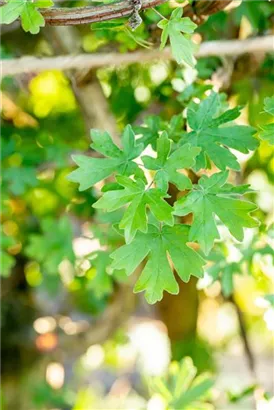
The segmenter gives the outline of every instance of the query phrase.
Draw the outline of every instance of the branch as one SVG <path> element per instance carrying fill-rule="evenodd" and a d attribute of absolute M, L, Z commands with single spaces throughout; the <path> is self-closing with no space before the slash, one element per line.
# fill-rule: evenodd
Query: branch
<path fill-rule="evenodd" d="M 46 24 L 62 26 L 67 25 L 76 25 L 92 23 L 105 21 L 118 18 L 127 17 L 131 15 L 133 11 L 133 3 L 129 0 L 123 0 L 116 3 L 106 4 L 98 6 L 72 7 L 73 8 L 54 7 L 47 9 L 39 9 L 45 20 Z M 189 5 L 184 8 L 184 15 L 191 17 L 195 16 L 199 17 L 213 14 L 223 9 L 234 0 L 197 0 L 194 4 L 194 6 Z M 169 0 L 143 0 L 142 3 L 141 10 L 143 10 L 157 6 L 167 2 Z M 4 5 L 4 1 L 0 1 L 0 5 Z"/>
<path fill-rule="evenodd" d="M 255 358 L 248 338 L 246 328 L 244 317 L 243 313 L 235 300 L 234 296 L 231 296 L 230 299 L 236 310 L 237 318 L 238 318 L 240 334 L 243 344 L 247 361 L 250 372 L 254 379 L 255 381 L 256 379 L 255 364 Z"/>
<path fill-rule="evenodd" d="M 195 16 L 199 17 L 204 16 L 208 16 L 216 13 L 226 8 L 229 4 L 233 2 L 233 0 L 200 0 L 196 1 L 184 8 L 184 16 L 192 17 Z"/>
<path fill-rule="evenodd" d="M 45 9 L 41 8 L 39 10 L 45 20 L 46 24 L 55 26 L 78 25 L 99 22 L 105 21 L 118 18 L 127 17 L 131 15 L 133 11 L 133 3 L 129 0 L 122 0 L 117 2 L 98 6 L 70 7 L 71 8 L 63 7 L 53 7 Z M 148 9 L 167 2 L 169 0 L 143 0 L 141 10 Z M 0 0 L 0 6 L 7 4 Z"/>
<path fill-rule="evenodd" d="M 139 51 L 124 54 L 114 53 L 81 54 L 77 55 L 65 55 L 54 57 L 39 58 L 26 56 L 18 58 L 0 60 L 2 68 L 2 76 L 9 75 L 14 75 L 22 73 L 38 72 L 46 70 L 50 70 L 54 69 L 59 70 L 97 68 L 105 66 L 117 66 L 123 64 L 129 64 L 141 62 L 143 63 L 158 59 L 166 60 L 173 59 L 169 47 L 163 50 Z M 205 42 L 201 44 L 200 48 L 195 55 L 198 58 L 212 56 L 238 56 L 245 53 L 268 52 L 273 51 L 274 35 L 269 35 L 262 37 L 257 37 L 244 40 L 230 40 Z"/>

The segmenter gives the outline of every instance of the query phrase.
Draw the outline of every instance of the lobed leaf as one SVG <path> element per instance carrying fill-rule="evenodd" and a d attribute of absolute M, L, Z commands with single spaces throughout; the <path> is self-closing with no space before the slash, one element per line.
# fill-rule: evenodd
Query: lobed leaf
<path fill-rule="evenodd" d="M 94 208 L 103 209 L 109 212 L 114 211 L 129 203 L 129 204 L 119 225 L 120 229 L 124 229 L 125 233 L 125 238 L 127 243 L 131 242 L 134 238 L 137 231 L 147 232 L 148 217 L 147 219 L 146 207 L 149 207 L 152 213 L 158 221 L 164 222 L 170 225 L 174 223 L 172 214 L 173 208 L 162 198 L 167 197 L 165 193 L 158 189 L 146 189 L 145 183 L 140 179 L 136 181 L 124 176 L 117 176 L 117 181 L 123 189 L 106 192 L 93 206 Z"/>
<path fill-rule="evenodd" d="M 224 170 L 228 167 L 237 170 L 241 169 L 236 157 L 228 148 L 234 149 L 243 153 L 247 153 L 251 150 L 255 150 L 258 145 L 258 141 L 254 136 L 256 131 L 253 127 L 238 125 L 221 126 L 237 118 L 240 114 L 240 107 L 229 110 L 217 117 L 217 115 L 220 105 L 220 98 L 217 93 L 213 92 L 209 96 L 198 105 L 193 105 L 187 109 L 187 117 L 188 123 L 192 131 L 182 137 L 180 144 L 190 143 L 193 146 L 201 148 L 201 152 L 197 157 L 195 168 L 196 172 L 202 168 L 210 168 L 210 159 L 220 170 Z"/>
<path fill-rule="evenodd" d="M 224 184 L 228 177 L 228 172 L 222 172 L 211 175 L 211 177 L 203 176 L 199 181 L 198 185 L 194 187 L 192 191 L 187 195 L 178 200 L 175 204 L 174 215 L 183 216 L 193 212 L 194 219 L 190 229 L 189 241 L 197 241 L 207 256 L 213 246 L 215 239 L 219 239 L 219 235 L 216 223 L 216 216 L 218 216 L 223 224 L 227 226 L 231 234 L 239 241 L 243 240 L 243 228 L 246 227 L 252 228 L 258 226 L 258 222 L 248 214 L 257 209 L 256 205 L 250 202 L 239 199 L 239 194 L 233 190 L 229 191 L 229 186 Z"/>
<path fill-rule="evenodd" d="M 143 144 L 136 144 L 135 136 L 131 126 L 127 124 L 122 135 L 123 150 L 122 150 L 116 146 L 108 133 L 97 130 L 91 130 L 91 136 L 93 140 L 91 147 L 98 152 L 109 158 L 93 158 L 82 155 L 71 156 L 79 168 L 69 174 L 67 178 L 71 181 L 79 183 L 79 190 L 82 191 L 91 187 L 96 183 L 106 178 L 112 174 L 117 173 L 129 176 L 137 172 L 139 176 L 141 171 L 133 160 L 140 155 L 143 150 Z"/>
<path fill-rule="evenodd" d="M 185 225 L 163 226 L 162 230 L 153 225 L 148 225 L 148 230 L 146 234 L 139 232 L 131 243 L 123 246 L 118 249 L 110 255 L 114 260 L 111 267 L 118 269 L 125 269 L 127 275 L 133 273 L 140 263 L 148 256 L 148 261 L 139 278 L 133 291 L 138 292 L 145 291 L 145 295 L 148 303 L 152 304 L 162 299 L 164 289 L 172 294 L 176 294 L 180 291 L 172 271 L 168 257 L 169 255 L 176 270 L 179 276 L 183 281 L 188 282 L 191 275 L 202 278 L 204 261 L 195 251 L 187 246 L 189 231 L 189 227 Z"/>
<path fill-rule="evenodd" d="M 184 146 L 180 147 L 170 154 L 171 144 L 171 140 L 169 140 L 166 132 L 163 132 L 157 141 L 157 158 L 153 158 L 148 156 L 142 156 L 141 158 L 146 168 L 151 170 L 155 170 L 156 172 L 155 178 L 156 186 L 166 193 L 168 189 L 168 183 L 171 182 L 175 184 L 180 190 L 190 189 L 192 185 L 191 181 L 187 176 L 177 171 L 194 166 L 195 162 L 195 157 L 200 153 L 200 148 L 193 147 L 189 144 L 185 144 Z"/>

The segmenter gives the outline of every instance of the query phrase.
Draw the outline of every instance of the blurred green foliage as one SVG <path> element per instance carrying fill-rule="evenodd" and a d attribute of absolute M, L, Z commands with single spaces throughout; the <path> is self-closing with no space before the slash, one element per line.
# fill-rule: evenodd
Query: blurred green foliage
<path fill-rule="evenodd" d="M 115 300 L 116 290 L 128 283 L 123 271 L 114 270 L 109 266 L 110 254 L 124 242 L 118 225 L 122 217 L 120 210 L 104 214 L 92 206 L 99 197 L 99 187 L 92 187 L 82 192 L 66 177 L 75 169 L 70 157 L 88 151 L 90 143 L 83 114 L 75 96 L 71 82 L 62 72 L 47 71 L 43 73 L 2 78 L 1 158 L 2 162 L 1 222 L 2 330 L 5 340 L 3 347 L 3 409 L 18 408 L 14 403 L 18 397 L 23 409 L 50 409 L 54 408 L 79 410 L 98 409 L 99 404 L 127 408 L 146 409 L 156 390 L 166 406 L 172 405 L 181 408 L 212 408 L 213 395 L 201 395 L 199 405 L 191 404 L 193 389 L 195 398 L 211 385 L 211 379 L 193 381 L 195 370 L 190 359 L 172 365 L 167 373 L 148 394 L 148 384 L 140 379 L 140 374 L 130 381 L 129 398 L 134 397 L 134 403 L 110 404 L 111 388 L 114 384 L 122 367 L 121 352 L 127 357 L 128 340 L 122 330 L 122 337 L 115 336 L 102 345 L 105 358 L 102 362 L 102 373 L 82 366 L 82 357 L 76 360 L 71 345 L 84 349 L 85 332 L 74 335 L 75 323 L 82 322 L 92 328 L 102 317 Z M 262 57 L 244 56 L 232 61 L 233 69 L 227 85 L 221 84 L 222 109 L 243 105 L 240 123 L 257 128 L 263 141 L 254 153 L 237 159 L 241 164 L 241 173 L 231 173 L 237 183 L 252 183 L 253 192 L 247 195 L 260 207 L 255 216 L 263 223 L 255 235 L 241 245 L 222 235 L 222 240 L 214 245 L 206 271 L 210 278 L 208 283 L 200 288 L 200 300 L 204 300 L 215 285 L 220 284 L 223 295 L 228 298 L 233 293 L 246 314 L 248 331 L 260 334 L 267 348 L 269 341 L 264 325 L 270 317 L 254 305 L 258 294 L 265 298 L 268 312 L 272 312 L 273 303 L 271 267 L 272 250 L 271 207 L 272 184 L 274 177 L 272 110 L 270 106 L 274 79 L 274 53 Z M 130 122 L 136 134 L 140 134 L 139 142 L 156 148 L 156 141 L 163 130 L 176 145 L 180 135 L 187 132 L 186 108 L 207 98 L 209 90 L 219 88 L 214 81 L 227 62 L 218 56 L 199 59 L 194 71 L 167 60 L 98 69 L 96 73 L 106 97 L 110 111 L 121 130 Z M 82 49 L 87 52 L 104 51 L 126 52 L 159 45 L 161 32 L 156 26 L 160 19 L 152 9 L 143 14 L 144 23 L 132 34 L 124 24 L 124 20 L 79 28 Z M 239 7 L 211 15 L 196 31 L 203 41 L 263 35 L 270 32 L 273 21 L 273 5 L 266 1 L 243 1 Z M 1 57 L 7 58 L 25 54 L 52 55 L 53 51 L 44 29 L 36 37 L 17 29 L 2 36 Z M 215 351 L 209 342 L 185 342 L 182 347 L 178 342 L 178 359 L 183 355 L 190 355 L 199 369 L 217 370 L 212 363 Z M 51 361 L 64 363 L 66 376 L 63 386 L 58 389 L 53 388 L 46 379 L 45 370 Z M 58 325 L 44 334 L 36 332 L 33 327 L 35 320 L 48 315 L 54 317 Z M 189 375 L 189 389 L 177 381 L 186 368 Z M 164 4 L 157 8 L 164 17 L 170 17 L 171 5 Z M 100 387 L 88 378 L 94 373 L 97 381 L 104 380 Z M 148 315 L 147 308 L 142 308 L 137 317 Z M 134 365 L 124 373 L 134 372 L 139 367 Z M 63 339 L 69 340 L 69 349 L 63 347 Z M 222 299 L 220 292 L 215 299 L 209 295 L 209 301 Z M 66 2 L 69 8 L 82 2 Z M 68 321 L 68 316 L 72 321 L 72 328 L 64 326 Z M 240 288 L 238 278 L 248 281 Z M 261 398 L 271 406 L 271 398 Z M 252 393 L 254 388 L 248 387 L 246 393 Z M 233 260 L 233 253 L 237 252 L 238 259 Z M 91 96 L 90 104 L 97 104 Z"/>

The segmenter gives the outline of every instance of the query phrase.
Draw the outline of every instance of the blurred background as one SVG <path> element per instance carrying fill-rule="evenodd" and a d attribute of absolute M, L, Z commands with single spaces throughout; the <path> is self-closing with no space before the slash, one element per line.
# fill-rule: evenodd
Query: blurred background
<path fill-rule="evenodd" d="M 274 409 L 273 388 L 274 278 L 273 273 L 273 176 L 274 167 L 273 146 L 263 141 L 255 153 L 240 156 L 242 172 L 231 176 L 238 183 L 249 183 L 255 192 L 249 195 L 258 205 L 257 217 L 261 222 L 260 229 L 247 231 L 243 244 L 236 243 L 220 225 L 222 240 L 215 245 L 203 280 L 192 279 L 188 284 L 180 283 L 180 293 L 176 296 L 166 294 L 162 301 L 150 307 L 141 296 L 132 293 L 133 284 L 120 272 L 113 276 L 109 268 L 111 250 L 120 245 L 121 240 L 110 225 L 121 217 L 119 213 L 102 214 L 91 207 L 100 194 L 100 185 L 81 193 L 66 177 L 73 169 L 71 154 L 87 152 L 90 144 L 89 128 L 107 129 L 116 139 L 126 123 L 134 124 L 137 133 L 144 122 L 152 133 L 154 127 L 173 127 L 175 132 L 183 127 L 185 109 L 192 98 L 203 99 L 210 88 L 222 92 L 229 106 L 244 105 L 239 122 L 257 127 L 270 121 L 271 117 L 263 111 L 264 98 L 273 95 L 274 73 L 274 53 L 257 53 L 234 58 L 217 56 L 199 59 L 195 69 L 182 68 L 168 59 L 115 67 L 62 72 L 54 70 L 2 77 L 1 98 L 2 211 L 1 254 L 2 263 L 1 312 L 2 340 L 2 408 L 6 410 L 95 410 L 99 409 L 162 410 L 169 408 L 169 395 L 181 370 L 187 372 L 190 384 L 195 376 L 213 379 L 197 401 L 188 398 L 183 408 L 190 410 L 206 409 L 269 410 Z M 114 28 L 97 25 L 77 27 L 44 27 L 36 37 L 23 32 L 16 22 L 9 26 L 2 26 L 1 41 L 1 55 L 3 59 L 25 55 L 48 56 L 80 52 L 128 52 L 159 43 L 158 15 L 150 9 L 142 16 L 145 22 L 133 34 L 120 23 Z M 230 8 L 211 15 L 195 32 L 195 42 L 226 39 L 243 39 L 273 33 L 274 11 L 273 2 L 263 1 L 239 1 Z M 159 9 L 163 15 L 170 15 L 170 8 L 164 4 Z M 84 2 L 64 2 L 65 6 L 80 5 Z"/>

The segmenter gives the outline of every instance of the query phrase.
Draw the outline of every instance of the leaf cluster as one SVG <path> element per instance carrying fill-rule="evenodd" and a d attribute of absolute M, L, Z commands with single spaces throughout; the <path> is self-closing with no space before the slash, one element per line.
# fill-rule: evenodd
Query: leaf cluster
<path fill-rule="evenodd" d="M 164 376 L 151 378 L 149 384 L 151 391 L 159 394 L 163 398 L 170 409 L 184 409 L 188 410 L 195 409 L 202 409 L 213 410 L 214 408 L 210 401 L 211 395 L 210 391 L 214 384 L 213 378 L 207 373 L 203 373 L 197 376 L 197 370 L 193 363 L 192 359 L 190 357 L 186 357 L 180 362 L 172 362 L 169 367 L 167 372 Z"/>
<path fill-rule="evenodd" d="M 95 209 L 112 212 L 122 209 L 122 215 L 116 228 L 123 236 L 126 243 L 109 255 L 113 259 L 112 268 L 125 271 L 127 275 L 132 274 L 138 266 L 142 266 L 141 274 L 135 286 L 134 292 L 145 291 L 147 301 L 152 304 L 162 299 L 164 290 L 174 294 L 178 294 L 179 288 L 173 273 L 174 268 L 182 280 L 187 282 L 191 276 L 202 277 L 205 260 L 188 242 L 196 242 L 205 255 L 209 254 L 216 240 L 220 239 L 217 224 L 221 223 L 228 228 L 232 236 L 240 242 L 243 238 L 244 228 L 253 228 L 259 224 L 250 214 L 258 208 L 252 203 L 241 198 L 250 191 L 248 186 L 234 186 L 228 182 L 229 175 L 228 168 L 239 169 L 239 164 L 235 155 L 229 148 L 245 153 L 255 149 L 259 142 L 254 138 L 255 128 L 231 123 L 240 115 L 241 107 L 237 107 L 224 111 L 219 95 L 213 92 L 199 104 L 190 105 L 187 110 L 187 131 L 176 124 L 176 142 L 169 138 L 171 134 L 165 129 L 161 129 L 161 121 L 154 118 L 148 121 L 144 127 L 138 127 L 142 135 L 137 136 L 129 124 L 124 130 L 121 138 L 122 148 L 115 145 L 108 133 L 97 130 L 91 130 L 92 148 L 105 157 L 75 156 L 74 160 L 79 167 L 67 177 L 72 181 L 79 183 L 79 190 L 87 189 L 111 176 L 115 176 L 115 181 L 105 183 L 102 188 L 103 194 L 93 206 Z M 214 163 L 221 171 L 208 175 L 203 175 L 197 184 L 193 184 L 190 175 L 201 168 L 210 168 Z M 170 199 L 169 188 L 171 184 L 184 194 L 176 201 Z M 192 214 L 193 221 L 191 225 L 184 225 L 182 217 Z M 150 150 L 149 155 L 143 150 L 150 145 L 155 152 Z M 183 127 L 183 120 L 178 123 Z"/>

